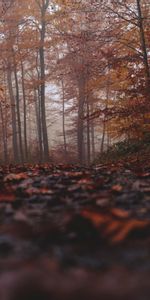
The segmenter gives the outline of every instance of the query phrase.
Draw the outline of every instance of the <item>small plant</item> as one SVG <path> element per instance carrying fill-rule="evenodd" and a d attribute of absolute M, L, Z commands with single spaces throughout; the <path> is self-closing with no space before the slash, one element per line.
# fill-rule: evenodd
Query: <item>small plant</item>
<path fill-rule="evenodd" d="M 113 161 L 111 162 L 117 161 L 126 157 L 136 154 L 139 156 L 140 152 L 144 150 L 145 151 L 149 149 L 150 145 L 150 133 L 145 133 L 142 139 L 133 139 L 121 141 L 115 144 L 108 148 L 108 150 L 101 154 L 100 153 L 94 163 L 104 162 L 108 162 Z"/>

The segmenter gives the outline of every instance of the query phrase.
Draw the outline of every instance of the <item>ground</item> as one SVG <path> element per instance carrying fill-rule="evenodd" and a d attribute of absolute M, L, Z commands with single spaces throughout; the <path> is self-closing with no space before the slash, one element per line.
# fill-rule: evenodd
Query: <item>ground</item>
<path fill-rule="evenodd" d="M 81 298 L 92 299 L 134 299 L 141 300 L 150 298 L 149 276 L 150 272 L 150 165 L 148 161 L 143 162 L 134 161 L 95 165 L 89 168 L 70 165 L 60 165 L 56 166 L 51 164 L 4 166 L 0 167 L 0 300 L 26 300 L 73 299 Z"/>

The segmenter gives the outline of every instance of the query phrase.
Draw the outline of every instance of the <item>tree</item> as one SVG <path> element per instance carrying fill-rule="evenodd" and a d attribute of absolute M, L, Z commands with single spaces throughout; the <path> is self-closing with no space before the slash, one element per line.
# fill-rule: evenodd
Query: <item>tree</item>
<path fill-rule="evenodd" d="M 43 1 L 37 0 L 36 1 L 36 2 L 39 8 L 40 14 L 40 26 L 41 24 L 40 33 L 40 45 L 39 50 L 40 70 L 40 77 L 41 83 L 40 87 L 41 105 L 41 118 L 42 124 L 43 144 L 43 150 L 44 158 L 43 156 L 44 161 L 50 160 L 49 159 L 49 148 L 48 141 L 47 128 L 46 121 L 45 102 L 45 63 L 44 48 L 46 29 L 46 12 L 48 8 L 50 1 L 48 0 Z"/>

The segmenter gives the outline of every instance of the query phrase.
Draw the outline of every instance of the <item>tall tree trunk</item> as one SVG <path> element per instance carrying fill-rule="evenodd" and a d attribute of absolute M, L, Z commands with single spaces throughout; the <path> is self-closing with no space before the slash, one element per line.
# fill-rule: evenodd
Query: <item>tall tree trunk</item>
<path fill-rule="evenodd" d="M 102 136 L 100 148 L 100 153 L 103 153 L 104 149 L 104 145 L 106 130 L 106 121 L 105 116 L 103 122 L 103 127 Z"/>
<path fill-rule="evenodd" d="M 19 87 L 17 73 L 15 62 L 14 60 L 14 76 L 15 80 L 16 94 L 16 102 L 17 114 L 18 130 L 19 141 L 20 159 L 22 163 L 24 160 L 23 149 L 22 138 L 21 125 L 20 110 L 20 106 L 19 91 Z"/>
<path fill-rule="evenodd" d="M 91 123 L 91 141 L 92 155 L 92 160 L 96 159 L 95 158 L 95 130 L 94 125 L 94 121 L 92 118 Z M 91 115 L 93 112 L 93 104 L 91 104 Z"/>
<path fill-rule="evenodd" d="M 16 107 L 15 100 L 13 92 L 12 82 L 11 73 L 11 68 L 10 64 L 8 64 L 7 75 L 8 86 L 10 98 L 11 110 L 12 126 L 12 136 L 13 150 L 13 154 L 14 162 L 19 162 L 19 154 L 18 147 L 17 134 L 16 117 Z"/>
<path fill-rule="evenodd" d="M 28 150 L 27 135 L 27 111 L 26 96 L 25 91 L 24 76 L 24 70 L 23 63 L 21 60 L 21 65 L 22 85 L 23 101 L 23 106 L 24 122 L 24 155 L 25 160 L 28 160 Z"/>
<path fill-rule="evenodd" d="M 36 115 L 37 131 L 38 140 L 39 148 L 39 162 L 42 162 L 43 158 L 43 151 L 42 136 L 41 120 L 40 103 L 40 99 L 39 90 L 38 92 L 38 96 L 37 94 L 37 90 L 35 89 L 34 90 L 35 109 Z"/>
<path fill-rule="evenodd" d="M 5 123 L 3 112 L 2 104 L 0 102 L 0 113 L 2 124 L 2 136 L 3 146 L 4 160 L 5 164 L 8 163 L 8 158 L 7 143 L 7 136 L 6 132 Z"/>
<path fill-rule="evenodd" d="M 49 159 L 49 151 L 48 138 L 46 120 L 45 99 L 45 61 L 44 50 L 45 34 L 46 30 L 45 15 L 47 7 L 48 7 L 49 1 L 44 2 L 43 0 L 43 5 L 41 8 L 41 28 L 40 33 L 41 37 L 40 44 L 39 52 L 40 64 L 40 69 L 41 83 L 40 87 L 41 97 L 41 113 L 42 129 L 43 139 L 44 157 L 44 161 L 48 161 Z"/>
<path fill-rule="evenodd" d="M 145 73 L 147 81 L 147 88 L 149 95 L 150 93 L 150 70 L 148 61 L 148 57 L 146 44 L 144 28 L 143 21 L 143 19 L 141 7 L 141 2 L 140 0 L 136 0 L 137 5 L 138 19 L 138 24 L 140 32 L 141 48 L 142 48 L 143 56 L 143 61 L 145 68 Z"/>
<path fill-rule="evenodd" d="M 37 133 L 39 145 L 39 162 L 42 162 L 43 160 L 43 152 L 44 154 L 43 147 L 42 132 L 42 128 L 41 111 L 41 101 L 40 86 L 38 86 L 36 90 L 36 87 L 34 90 L 35 106 L 36 115 L 37 129 Z M 36 57 L 36 69 L 38 81 L 40 81 L 40 72 L 38 68 L 39 62 L 39 52 L 38 50 Z M 33 75 L 34 77 L 34 74 Z"/>
<path fill-rule="evenodd" d="M 83 164 L 85 156 L 84 153 L 84 132 L 83 115 L 83 111 L 85 99 L 85 81 L 82 75 L 81 75 L 78 82 L 79 90 L 79 96 L 78 113 L 78 117 L 77 130 L 77 134 L 78 152 L 78 158 L 80 163 Z"/>
<path fill-rule="evenodd" d="M 107 127 L 106 129 L 107 121 L 106 115 L 104 116 L 103 125 L 103 129 L 101 143 L 100 149 L 100 153 L 102 153 L 104 150 L 104 144 L 106 132 Z M 106 108 L 105 106 L 106 110 L 108 107 L 109 93 L 110 85 L 110 81 L 108 77 L 106 87 Z M 107 145 L 108 147 L 108 144 Z"/>
<path fill-rule="evenodd" d="M 91 155 L 91 149 L 90 145 L 91 147 L 90 142 L 90 127 L 89 112 L 89 106 L 88 95 L 87 98 L 87 165 L 91 164 L 90 163 Z"/>
<path fill-rule="evenodd" d="M 65 100 L 64 87 L 64 83 L 62 78 L 61 82 L 62 86 L 62 110 L 63 108 L 62 115 L 62 124 L 63 134 L 64 148 L 65 158 L 67 154 L 67 147 L 66 138 L 65 123 Z"/>
<path fill-rule="evenodd" d="M 111 147 L 111 138 L 109 134 L 108 125 L 107 123 L 107 150 L 108 152 L 110 145 Z"/>

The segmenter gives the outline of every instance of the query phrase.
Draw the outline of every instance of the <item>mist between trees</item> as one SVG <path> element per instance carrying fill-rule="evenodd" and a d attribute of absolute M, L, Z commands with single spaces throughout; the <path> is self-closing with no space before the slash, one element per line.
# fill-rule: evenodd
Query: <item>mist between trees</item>
<path fill-rule="evenodd" d="M 34 161 L 40 162 L 57 161 L 78 162 L 82 164 L 90 164 L 98 154 L 104 152 L 114 143 L 119 140 L 142 139 L 143 135 L 150 130 L 150 10 L 149 0 L 87 0 L 75 1 L 60 0 L 56 1 L 44 0 L 2 0 L 0 4 L 0 163 L 13 162 L 18 163 Z"/>

